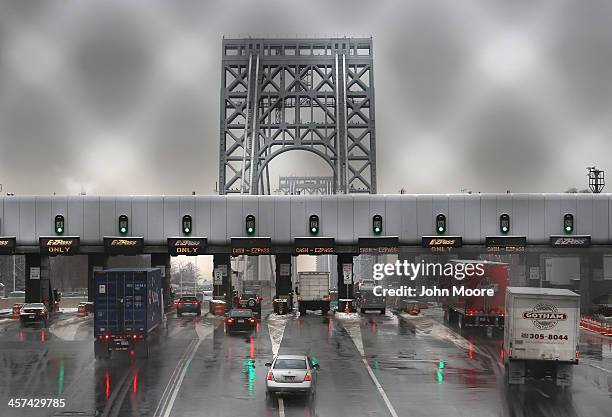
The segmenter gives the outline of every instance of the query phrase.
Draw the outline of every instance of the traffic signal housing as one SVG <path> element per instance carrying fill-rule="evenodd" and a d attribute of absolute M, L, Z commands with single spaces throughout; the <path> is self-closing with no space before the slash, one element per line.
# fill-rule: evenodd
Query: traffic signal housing
<path fill-rule="evenodd" d="M 505 213 L 500 215 L 500 232 L 503 234 L 507 234 L 510 230 L 510 216 Z"/>
<path fill-rule="evenodd" d="M 125 235 L 128 233 L 129 229 L 129 223 L 128 216 L 124 214 L 123 214 L 119 216 L 118 221 L 118 226 L 119 234 L 121 235 Z"/>
<path fill-rule="evenodd" d="M 318 234 L 320 227 L 319 219 L 318 215 L 312 214 L 309 218 L 309 230 L 312 235 L 314 235 Z"/>
<path fill-rule="evenodd" d="M 574 228 L 574 217 L 573 215 L 569 213 L 564 215 L 563 225 L 564 231 L 566 234 L 570 234 L 573 232 Z"/>
<path fill-rule="evenodd" d="M 256 220 L 254 215 L 250 214 L 246 216 L 245 222 L 245 226 L 246 234 L 250 236 L 254 235 L 256 230 Z"/>
<path fill-rule="evenodd" d="M 57 215 L 55 216 L 55 220 L 54 224 L 55 224 L 54 228 L 57 235 L 62 235 L 65 231 L 65 220 L 63 215 Z"/>
<path fill-rule="evenodd" d="M 436 217 L 436 232 L 439 234 L 444 234 L 446 231 L 447 227 L 446 216 L 443 214 L 438 214 Z"/>
<path fill-rule="evenodd" d="M 372 223 L 372 229 L 374 234 L 379 235 L 382 233 L 383 227 L 383 219 L 381 215 L 377 214 L 373 216 Z"/>
<path fill-rule="evenodd" d="M 193 229 L 192 222 L 192 217 L 187 214 L 183 216 L 182 221 L 182 228 L 183 234 L 187 235 L 191 234 Z"/>

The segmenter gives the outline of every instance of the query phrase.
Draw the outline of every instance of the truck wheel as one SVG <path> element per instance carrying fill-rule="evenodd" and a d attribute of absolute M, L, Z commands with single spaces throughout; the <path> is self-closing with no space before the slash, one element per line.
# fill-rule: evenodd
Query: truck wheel
<path fill-rule="evenodd" d="M 196 314 L 196 316 L 201 316 L 201 310 L 198 310 Z"/>
<path fill-rule="evenodd" d="M 177 317 L 182 317 L 182 313 L 177 310 Z"/>
<path fill-rule="evenodd" d="M 384 308 L 380 310 L 380 314 L 383 315 L 387 314 L 386 313 L 386 309 Z"/>
<path fill-rule="evenodd" d="M 365 314 L 366 310 L 367 309 L 361 308 L 360 307 L 360 312 L 361 314 Z"/>
<path fill-rule="evenodd" d="M 328 314 L 329 310 L 325 309 L 322 310 L 322 315 L 325 316 Z"/>
<path fill-rule="evenodd" d="M 306 309 L 300 306 L 299 309 L 300 316 L 301 315 L 306 315 Z"/>

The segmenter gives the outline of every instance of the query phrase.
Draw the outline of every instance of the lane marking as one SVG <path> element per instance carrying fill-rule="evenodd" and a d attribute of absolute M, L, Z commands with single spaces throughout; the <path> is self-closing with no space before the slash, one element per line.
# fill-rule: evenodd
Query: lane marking
<path fill-rule="evenodd" d="M 285 417 L 284 402 L 283 398 L 279 397 L 278 398 L 279 416 L 280 417 Z"/>
<path fill-rule="evenodd" d="M 385 392 L 367 361 L 366 358 L 362 357 L 362 361 L 364 364 L 370 376 L 379 392 L 383 399 L 392 417 L 399 417 L 393 406 L 387 396 Z"/>
<path fill-rule="evenodd" d="M 190 343 L 187 348 L 183 353 L 177 364 L 171 373 L 170 378 L 160 398 L 159 402 L 153 415 L 156 417 L 160 416 L 166 406 L 167 402 L 167 397 L 171 391 L 172 386 L 175 384 L 178 373 L 180 372 L 181 366 L 185 359 L 192 346 L 196 343 L 196 339 L 193 339 Z"/>
<path fill-rule="evenodd" d="M 548 399 L 549 397 L 550 399 L 550 396 L 542 391 L 540 388 L 535 388 L 535 391 L 542 395 L 544 397 Z"/>
<path fill-rule="evenodd" d="M 607 373 L 612 374 L 612 371 L 608 369 L 602 367 L 589 362 L 590 361 L 585 361 L 586 364 L 599 370 Z"/>
<path fill-rule="evenodd" d="M 197 351 L 202 342 L 203 339 L 199 339 L 192 350 L 192 351 L 185 363 L 180 373 L 179 378 L 176 383 L 169 401 L 167 404 L 165 414 L 164 412 L 163 417 L 168 417 L 172 409 L 182 383 L 186 374 L 187 370 Z"/>
<path fill-rule="evenodd" d="M 384 390 L 367 361 L 363 346 L 360 322 L 345 320 L 339 320 L 344 328 L 347 332 L 354 343 L 361 356 L 361 359 L 367 370 L 369 375 L 386 405 L 392 417 L 399 417 Z M 350 323 L 350 327 L 346 326 Z"/>

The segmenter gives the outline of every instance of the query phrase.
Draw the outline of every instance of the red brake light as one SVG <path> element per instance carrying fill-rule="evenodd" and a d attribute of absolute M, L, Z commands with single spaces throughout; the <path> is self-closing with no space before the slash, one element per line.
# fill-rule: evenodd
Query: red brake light
<path fill-rule="evenodd" d="M 138 335 L 137 334 L 133 334 L 133 336 L 132 336 L 134 340 L 138 338 Z"/>
<path fill-rule="evenodd" d="M 109 335 L 107 334 L 104 335 L 104 336 L 107 341 L 109 339 Z"/>
<path fill-rule="evenodd" d="M 230 318 L 228 318 L 227 321 L 227 323 L 233 323 L 234 321 L 234 319 Z"/>
<path fill-rule="evenodd" d="M 274 380 L 273 379 L 273 375 L 272 371 L 269 371 L 267 376 L 267 380 L 270 381 Z"/>
<path fill-rule="evenodd" d="M 577 362 L 579 359 L 579 352 L 580 351 L 576 350 L 576 353 L 575 356 Z"/>
<path fill-rule="evenodd" d="M 250 318 L 249 320 L 252 324 L 253 322 L 254 324 L 255 320 L 254 318 Z"/>
<path fill-rule="evenodd" d="M 306 381 L 312 381 L 311 373 L 309 371 L 306 373 L 305 380 Z"/>

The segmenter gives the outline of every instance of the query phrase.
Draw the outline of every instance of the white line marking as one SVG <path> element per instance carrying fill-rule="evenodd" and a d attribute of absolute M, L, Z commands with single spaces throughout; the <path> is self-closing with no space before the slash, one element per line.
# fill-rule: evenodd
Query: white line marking
<path fill-rule="evenodd" d="M 393 406 L 366 359 L 363 346 L 361 330 L 359 322 L 348 322 L 345 320 L 339 320 L 353 341 L 360 354 L 361 354 L 362 360 L 373 382 L 384 401 L 392 417 L 399 417 Z"/>
<path fill-rule="evenodd" d="M 279 416 L 280 417 L 285 417 L 284 402 L 282 398 L 278 397 Z"/>
<path fill-rule="evenodd" d="M 187 354 L 190 350 L 193 345 L 196 341 L 192 340 L 185 351 L 183 353 L 177 364 L 173 370 L 171 374 L 168 382 L 161 396 L 158 404 L 154 413 L 154 416 L 157 417 L 161 415 L 157 413 L 161 413 L 166 405 L 167 395 L 169 395 L 171 387 L 173 386 L 176 380 L 176 375 L 180 372 L 181 366 Z"/>
<path fill-rule="evenodd" d="M 537 388 L 536 387 L 535 391 L 542 395 L 542 396 L 546 398 L 550 398 L 550 396 L 542 391 L 541 389 Z"/>
<path fill-rule="evenodd" d="M 188 358 L 185 362 L 180 372 L 179 378 L 176 383 L 172 392 L 172 394 L 167 404 L 165 412 L 162 417 L 168 417 L 172 409 L 185 375 L 187 370 L 199 347 L 203 339 L 199 339 L 192 350 Z"/>
<path fill-rule="evenodd" d="M 366 359 L 362 357 L 362 362 L 363 362 L 370 376 L 387 406 L 392 417 L 399 417 L 387 396 L 384 390 L 373 372 Z"/>
<path fill-rule="evenodd" d="M 586 362 L 586 364 L 599 370 L 607 373 L 612 374 L 612 371 L 594 364 L 592 363 Z"/>

